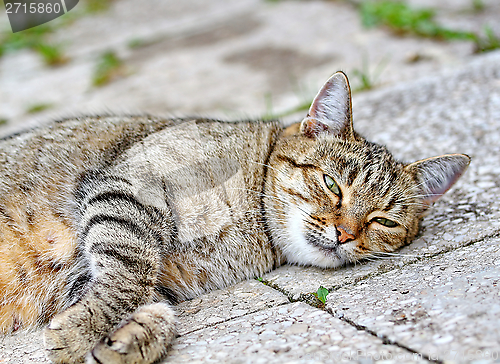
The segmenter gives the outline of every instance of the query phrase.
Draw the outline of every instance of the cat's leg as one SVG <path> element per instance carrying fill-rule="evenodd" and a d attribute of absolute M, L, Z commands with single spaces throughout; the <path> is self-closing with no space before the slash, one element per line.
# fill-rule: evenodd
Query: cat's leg
<path fill-rule="evenodd" d="M 87 359 L 87 364 L 106 363 L 129 364 L 134 363 L 138 364 L 155 362 L 166 354 L 168 346 L 175 337 L 175 316 L 173 311 L 167 303 L 156 303 L 141 307 L 126 320 L 119 325 L 117 329 L 104 339 L 92 350 Z"/>
<path fill-rule="evenodd" d="M 53 318 L 49 325 L 44 329 L 44 340 L 47 356 L 54 363 L 83 363 L 86 355 L 97 343 L 104 336 L 128 313 L 126 309 L 117 306 L 100 300 L 100 294 L 94 294 L 95 288 L 79 302 Z"/>
<path fill-rule="evenodd" d="M 99 183 L 85 182 L 81 188 L 79 205 L 82 211 L 79 243 L 84 252 L 84 258 L 89 264 L 91 277 L 85 288 L 85 292 L 79 301 L 54 318 L 44 332 L 47 355 L 55 363 L 82 363 L 87 354 L 121 322 L 137 310 L 140 306 L 151 303 L 160 266 L 161 254 L 166 238 L 160 231 L 168 231 L 163 213 L 140 203 L 127 188 L 131 186 L 118 178 L 106 180 L 101 179 Z"/>
<path fill-rule="evenodd" d="M 48 357 L 55 363 L 82 363 L 88 352 L 118 324 L 140 306 L 151 301 L 154 282 L 156 278 L 156 266 L 152 263 L 148 268 L 145 261 L 140 264 L 136 264 L 120 262 L 120 258 L 110 258 L 118 260 L 112 263 L 108 262 L 104 264 L 112 267 L 95 277 L 88 290 L 81 300 L 60 314 L 55 316 L 44 332 L 45 344 Z M 100 261 L 101 255 L 95 260 Z"/>

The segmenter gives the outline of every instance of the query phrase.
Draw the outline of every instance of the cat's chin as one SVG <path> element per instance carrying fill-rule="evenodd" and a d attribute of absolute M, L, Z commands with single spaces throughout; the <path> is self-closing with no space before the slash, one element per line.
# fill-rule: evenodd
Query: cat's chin
<path fill-rule="evenodd" d="M 305 266 L 315 266 L 323 268 L 336 268 L 346 264 L 346 259 L 342 257 L 341 253 L 339 250 L 338 245 L 332 246 L 321 245 L 319 242 L 309 241 L 303 233 L 297 232 L 296 227 L 290 229 L 289 233 L 287 238 L 283 237 L 278 241 L 283 254 L 286 258 L 286 261 L 291 264 L 295 264 Z"/>
<path fill-rule="evenodd" d="M 338 244 L 331 242 L 329 244 L 323 243 L 318 239 L 315 239 L 313 235 L 305 235 L 303 218 L 305 213 L 309 207 L 305 204 L 291 208 L 288 212 L 287 217 L 287 223 L 284 227 L 287 234 L 276 236 L 275 238 L 282 251 L 288 263 L 306 266 L 315 266 L 323 268 L 336 268 L 344 265 L 346 261 L 341 252 Z"/>
<path fill-rule="evenodd" d="M 345 264 L 345 260 L 342 259 L 333 248 L 328 248 L 318 247 L 310 244 L 304 239 L 306 245 L 292 243 L 287 245 L 283 252 L 287 259 L 288 263 L 306 266 L 314 266 L 322 268 L 337 268 Z"/>

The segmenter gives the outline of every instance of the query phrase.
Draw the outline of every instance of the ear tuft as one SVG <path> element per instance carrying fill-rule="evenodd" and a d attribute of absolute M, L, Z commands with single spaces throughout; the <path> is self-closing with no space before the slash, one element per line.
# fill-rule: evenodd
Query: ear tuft
<path fill-rule="evenodd" d="M 430 205 L 440 198 L 444 193 L 450 189 L 466 170 L 470 162 L 470 157 L 463 154 L 450 154 L 418 161 L 411 164 L 406 167 L 408 170 L 412 170 L 416 175 L 419 182 L 424 203 Z"/>
<path fill-rule="evenodd" d="M 339 71 L 334 74 L 323 86 L 314 99 L 308 113 L 307 117 L 302 121 L 301 128 L 301 132 L 310 138 L 314 138 L 323 133 L 333 134 L 345 138 L 349 138 L 354 136 L 352 124 L 352 117 L 351 94 L 349 83 L 347 77 L 344 73 Z"/>

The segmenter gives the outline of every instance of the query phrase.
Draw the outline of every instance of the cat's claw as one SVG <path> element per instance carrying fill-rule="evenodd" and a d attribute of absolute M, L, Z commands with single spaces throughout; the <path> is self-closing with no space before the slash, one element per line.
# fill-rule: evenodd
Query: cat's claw
<path fill-rule="evenodd" d="M 46 328 L 43 333 L 47 357 L 55 364 L 78 363 L 84 363 L 85 356 L 88 351 L 93 345 L 95 338 L 91 337 L 93 333 L 88 331 L 81 332 L 82 322 L 86 322 L 87 318 L 77 306 L 75 306 L 56 316 Z"/>

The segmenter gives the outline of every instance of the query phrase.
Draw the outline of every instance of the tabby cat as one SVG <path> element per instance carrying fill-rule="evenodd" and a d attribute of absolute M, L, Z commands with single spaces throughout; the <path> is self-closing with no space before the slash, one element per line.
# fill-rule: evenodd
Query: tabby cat
<path fill-rule="evenodd" d="M 175 335 L 175 318 L 171 305 L 267 272 L 285 262 L 331 268 L 385 252 L 391 252 L 408 243 L 417 233 L 420 217 L 431 204 L 451 187 L 467 168 L 470 158 L 461 154 L 446 155 L 407 164 L 396 161 L 384 147 L 367 141 L 353 130 L 351 118 L 351 96 L 347 77 L 339 71 L 327 81 L 314 100 L 307 116 L 302 122 L 284 129 L 275 121 L 222 122 L 204 119 L 158 119 L 147 116 L 129 117 L 89 117 L 64 120 L 4 139 L 0 145 L 0 329 L 5 333 L 49 323 L 44 332 L 47 356 L 56 363 L 151 363 L 164 356 Z"/>

